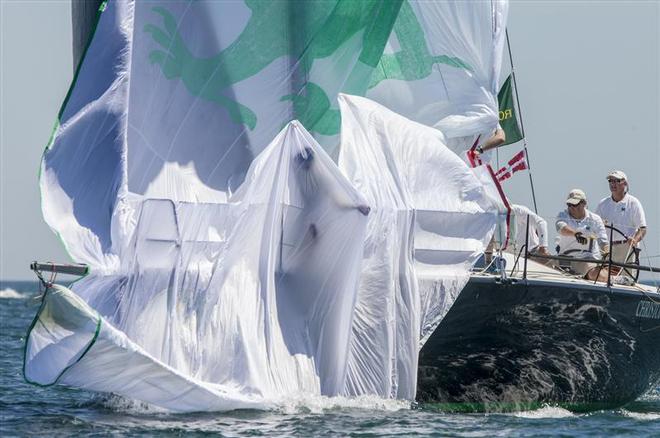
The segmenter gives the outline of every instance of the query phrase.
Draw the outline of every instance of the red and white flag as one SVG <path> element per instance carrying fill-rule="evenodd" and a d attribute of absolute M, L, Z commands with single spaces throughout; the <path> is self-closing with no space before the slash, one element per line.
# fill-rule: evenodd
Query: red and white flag
<path fill-rule="evenodd" d="M 466 154 L 470 167 L 474 168 L 483 164 L 483 162 L 480 157 L 480 154 L 475 151 L 477 147 L 481 136 L 479 135 L 470 149 L 466 151 Z"/>
<path fill-rule="evenodd" d="M 525 150 L 521 150 L 521 151 L 512 157 L 505 166 L 498 170 L 495 175 L 497 179 L 497 181 L 501 182 L 509 178 L 516 172 L 528 168 L 525 155 Z"/>

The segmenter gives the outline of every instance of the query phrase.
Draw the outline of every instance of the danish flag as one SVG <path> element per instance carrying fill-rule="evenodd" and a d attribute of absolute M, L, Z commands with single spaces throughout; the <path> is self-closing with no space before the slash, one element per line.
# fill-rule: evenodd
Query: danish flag
<path fill-rule="evenodd" d="M 497 181 L 501 182 L 509 178 L 516 172 L 520 170 L 523 170 L 528 168 L 525 155 L 525 150 L 521 150 L 508 161 L 507 165 L 498 170 L 495 175 L 497 179 Z"/>
<path fill-rule="evenodd" d="M 483 162 L 480 157 L 480 156 L 476 151 L 480 139 L 480 135 L 479 135 L 470 149 L 466 151 L 467 158 L 469 163 L 472 168 L 474 168 L 483 164 Z"/>

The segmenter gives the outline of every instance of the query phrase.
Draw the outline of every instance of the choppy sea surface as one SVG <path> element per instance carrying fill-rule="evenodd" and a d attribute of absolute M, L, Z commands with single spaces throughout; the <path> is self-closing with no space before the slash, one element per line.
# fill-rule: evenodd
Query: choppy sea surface
<path fill-rule="evenodd" d="M 24 383 L 21 370 L 24 338 L 28 327 L 38 308 L 36 282 L 0 282 L 0 436 L 43 435 L 47 436 L 140 435 L 146 436 L 195 434 L 233 437 L 240 436 L 462 436 L 470 437 L 531 436 L 601 437 L 608 436 L 660 437 L 660 387 L 623 408 L 585 413 L 574 413 L 556 406 L 542 406 L 535 410 L 510 413 L 462 414 L 441 412 L 422 406 L 413 407 L 406 403 L 371 398 L 292 400 L 290 404 L 271 411 L 238 411 L 227 413 L 171 414 L 117 398 L 104 397 L 85 391 L 57 386 L 42 388 Z"/>

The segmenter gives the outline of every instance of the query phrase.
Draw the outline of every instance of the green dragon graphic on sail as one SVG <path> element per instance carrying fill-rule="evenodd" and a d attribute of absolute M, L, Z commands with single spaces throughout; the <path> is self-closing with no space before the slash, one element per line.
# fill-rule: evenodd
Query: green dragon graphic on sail
<path fill-rule="evenodd" d="M 226 109 L 233 123 L 242 123 L 252 130 L 258 125 L 257 116 L 253 110 L 226 95 L 231 86 L 259 73 L 276 59 L 286 56 L 296 62 L 296 70 L 291 77 L 293 93 L 281 96 L 280 101 L 291 100 L 295 117 L 309 130 L 324 135 L 334 135 L 339 132 L 340 124 L 339 110 L 332 108 L 330 97 L 341 91 L 362 95 L 384 79 L 417 80 L 430 75 L 434 64 L 439 63 L 470 70 L 469 66 L 458 58 L 430 55 L 422 29 L 410 5 L 402 0 L 381 1 L 377 0 L 355 1 L 351 0 L 294 2 L 263 0 L 244 0 L 252 14 L 237 39 L 213 57 L 194 57 L 179 33 L 175 17 L 166 8 L 158 7 L 153 9 L 162 19 L 162 28 L 148 23 L 144 28 L 162 48 L 150 52 L 150 62 L 159 64 L 165 77 L 169 79 L 180 78 L 190 93 L 203 99 L 217 103 Z M 358 59 L 341 89 L 330 92 L 308 78 L 315 61 L 332 56 L 350 40 L 361 34 L 361 45 Z M 382 54 L 393 29 L 402 49 L 394 54 Z M 365 67 L 370 72 L 364 76 Z"/>
<path fill-rule="evenodd" d="M 434 64 L 439 63 L 459 68 L 473 70 L 470 66 L 458 58 L 444 55 L 432 56 L 429 52 L 425 37 L 424 32 L 408 2 L 404 2 L 402 6 L 394 26 L 394 32 L 397 37 L 401 50 L 393 54 L 383 54 L 372 76 L 369 88 L 373 88 L 384 79 L 394 79 L 410 81 L 422 79 L 430 76 Z"/>

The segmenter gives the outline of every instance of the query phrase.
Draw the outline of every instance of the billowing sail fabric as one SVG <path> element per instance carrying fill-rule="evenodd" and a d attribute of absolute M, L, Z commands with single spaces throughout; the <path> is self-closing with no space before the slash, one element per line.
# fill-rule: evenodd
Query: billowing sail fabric
<path fill-rule="evenodd" d="M 471 266 L 487 245 L 495 226 L 497 210 L 488 197 L 482 184 L 467 165 L 444 145 L 444 136 L 440 131 L 409 120 L 368 99 L 354 96 L 341 95 L 339 99 L 342 116 L 342 141 L 338 165 L 371 205 L 354 325 L 346 393 L 352 394 L 373 393 L 386 397 L 412 398 L 415 394 L 419 343 L 436 327 L 468 280 Z M 364 370 L 381 369 L 382 373 L 365 375 Z"/>
<path fill-rule="evenodd" d="M 403 3 L 384 53 L 371 79 L 367 97 L 412 120 L 440 129 L 448 140 L 453 139 L 489 135 L 498 123 L 498 104 L 499 76 L 503 52 L 508 5 L 507 1 L 409 1 Z M 466 140 L 454 149 L 458 153 L 472 145 Z"/>
<path fill-rule="evenodd" d="M 40 180 L 43 214 L 46 221 L 60 237 L 73 260 L 93 266 L 98 270 L 110 271 L 117 269 L 119 262 L 113 249 L 112 228 L 113 214 L 117 200 L 126 190 L 126 149 L 125 140 L 129 82 L 130 46 L 132 35 L 132 4 L 127 2 L 113 2 L 108 4 L 97 25 L 96 33 L 88 48 L 84 61 L 79 67 L 74 85 L 70 90 L 58 116 L 58 122 L 42 159 Z"/>
<path fill-rule="evenodd" d="M 419 301 L 413 269 L 412 233 L 414 220 L 413 203 L 407 186 L 401 178 L 395 157 L 387 141 L 397 134 L 389 132 L 390 127 L 383 124 L 371 127 L 369 116 L 359 100 L 353 101 L 349 96 L 340 95 L 339 100 L 342 118 L 342 140 L 338 163 L 340 168 L 372 207 L 367 228 L 358 297 L 356 305 L 348 373 L 345 393 L 350 394 L 375 394 L 383 397 L 414 398 L 415 390 L 418 335 Z M 364 373 L 365 369 L 377 372 Z"/>
<path fill-rule="evenodd" d="M 433 201 L 435 187 L 445 179 L 417 180 L 408 159 L 426 169 L 421 157 L 437 157 L 429 151 L 442 146 L 440 139 L 414 158 L 403 152 L 416 149 L 422 135 L 439 136 L 441 132 L 418 124 L 410 125 L 430 134 L 411 134 L 408 144 L 392 132 L 381 138 L 356 119 L 344 125 L 337 101 L 339 92 L 366 95 L 419 123 L 441 127 L 450 135 L 476 135 L 495 125 L 497 104 L 490 100 L 499 69 L 499 45 L 505 7 L 499 2 L 421 2 L 399 0 L 221 1 L 208 0 L 154 1 L 110 0 L 102 4 L 96 28 L 43 157 L 40 180 L 44 218 L 62 240 L 74 261 L 90 265 L 92 275 L 47 300 L 27 342 L 26 379 L 42 384 L 60 382 L 93 390 L 114 392 L 177 410 L 227 409 L 260 404 L 285 394 L 377 394 L 387 397 L 414 398 L 417 341 L 437 323 L 466 276 L 456 274 L 454 287 L 435 280 L 438 265 L 465 266 L 482 240 L 482 225 L 472 227 L 473 235 L 449 233 L 450 226 L 465 224 L 433 212 L 464 212 L 465 203 L 454 204 L 456 189 Z M 403 170 L 369 174 L 370 187 L 353 180 L 369 196 L 365 201 L 324 153 L 336 151 L 342 128 L 355 125 L 364 130 L 363 137 L 379 141 L 369 147 Z M 370 226 L 389 234 L 386 240 L 363 236 L 370 201 L 382 206 Z M 436 175 L 458 165 L 443 155 L 433 159 Z M 365 278 L 377 285 L 386 281 L 387 296 L 361 288 Z M 419 273 L 423 264 L 431 265 L 428 285 L 422 284 Z M 384 177 L 388 192 L 369 191 Z M 354 138 L 355 163 L 366 158 Z M 161 391 L 153 385 L 161 378 L 172 379 Z M 138 385 L 138 374 L 128 364 L 147 370 Z M 389 318 L 376 328 L 370 323 L 380 316 Z M 189 387 L 191 397 L 171 396 Z M 361 270 L 362 256 L 373 270 Z M 412 239 L 425 245 L 411 250 Z M 473 184 L 461 176 L 456 184 Z"/>
<path fill-rule="evenodd" d="M 73 259 L 110 272 L 117 266 L 116 256 L 132 232 L 124 227 L 132 205 L 126 201 L 129 194 L 191 202 L 223 202 L 240 185 L 253 158 L 267 146 L 287 122 L 297 119 L 330 150 L 338 143 L 340 120 L 335 97 L 340 90 L 363 94 L 385 46 L 402 1 L 315 0 L 300 2 L 247 0 L 227 2 L 211 1 L 149 1 L 113 0 L 103 4 L 96 30 L 64 105 L 50 146 L 44 155 L 42 176 L 43 210 L 47 222 L 61 236 Z"/>
<path fill-rule="evenodd" d="M 132 231 L 124 228 L 130 209 L 125 203 L 129 193 L 188 202 L 223 202 L 241 183 L 252 160 L 290 120 L 298 119 L 330 153 L 338 144 L 341 117 L 335 100 L 339 91 L 368 97 L 415 121 L 440 128 L 448 137 L 471 136 L 492 130 L 497 122 L 497 85 L 507 6 L 505 2 L 460 2 L 316 0 L 301 2 L 273 1 L 150 1 L 112 0 L 103 4 L 96 30 L 59 117 L 59 122 L 42 164 L 42 207 L 46 221 L 61 237 L 73 259 L 112 272 L 116 256 Z"/>
<path fill-rule="evenodd" d="M 228 1 L 168 1 L 136 3 L 133 37 L 128 138 L 128 189 L 133 192 L 155 196 L 173 197 L 172 188 L 190 180 L 204 187 L 205 195 L 194 189 L 176 199 L 215 198 L 208 189 L 225 193 L 239 186 L 252 158 L 264 148 L 287 122 L 296 119 L 330 148 L 335 146 L 339 129 L 339 112 L 336 106 L 336 94 L 342 90 L 365 90 L 373 69 L 377 64 L 399 9 L 401 1 L 314 0 L 301 2 L 254 0 Z"/>
<path fill-rule="evenodd" d="M 74 292 L 58 289 L 48 293 L 27 339 L 25 365 L 26 380 L 41 384 L 64 383 L 93 390 L 110 392 L 145 401 L 177 411 L 229 409 L 266 405 L 271 401 L 296 394 L 335 395 L 343 391 L 351 327 L 368 207 L 328 156 L 298 122 L 291 122 L 253 162 L 240 189 L 225 203 L 191 203 L 160 199 L 145 199 L 141 203 L 130 251 L 121 256 L 131 258 L 128 271 L 109 276 L 92 275 L 75 284 Z"/>
<path fill-rule="evenodd" d="M 29 382 L 45 386 L 57 383 L 67 384 L 96 391 L 127 395 L 132 398 L 153 403 L 177 412 L 250 408 L 268 408 L 268 403 L 256 397 L 241 394 L 237 389 L 227 385 L 214 385 L 185 375 L 159 361 L 110 324 L 75 293 L 59 285 L 54 285 L 46 294 L 28 337 L 25 354 L 24 375 Z"/>

